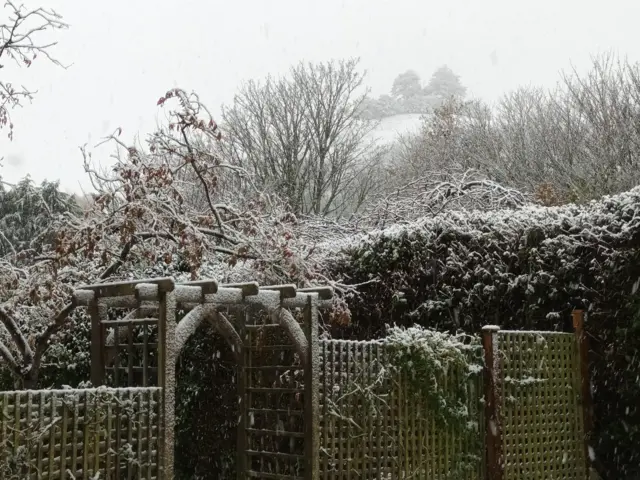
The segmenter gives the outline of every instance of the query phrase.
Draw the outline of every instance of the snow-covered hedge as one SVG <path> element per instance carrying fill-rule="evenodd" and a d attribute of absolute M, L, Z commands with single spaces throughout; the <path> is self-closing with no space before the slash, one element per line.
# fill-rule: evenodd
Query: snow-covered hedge
<path fill-rule="evenodd" d="M 531 206 L 514 211 L 480 212 L 450 212 L 409 225 L 370 233 L 343 242 L 333 263 L 331 276 L 347 283 L 366 283 L 360 287 L 361 294 L 348 299 L 352 317 L 351 325 L 345 328 L 335 327 L 333 335 L 365 338 L 378 336 L 389 322 L 407 326 L 414 324 L 449 330 L 461 329 L 476 334 L 484 324 L 497 324 L 506 329 L 562 330 L 570 328 L 570 311 L 575 308 L 585 308 L 589 312 L 586 327 L 591 339 L 591 371 L 595 401 L 596 427 L 594 445 L 598 460 L 617 478 L 622 478 L 628 467 L 640 463 L 640 413 L 637 399 L 640 394 L 640 291 L 640 188 L 582 206 L 571 205 L 549 208 Z M 326 251 L 333 250 L 335 246 L 323 245 Z"/>

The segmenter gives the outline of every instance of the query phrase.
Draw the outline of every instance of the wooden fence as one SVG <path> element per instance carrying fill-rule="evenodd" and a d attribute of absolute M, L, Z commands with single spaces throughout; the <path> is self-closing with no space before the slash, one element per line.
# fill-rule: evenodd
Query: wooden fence
<path fill-rule="evenodd" d="M 559 478 L 582 480 L 588 478 L 588 456 L 585 440 L 585 377 L 580 336 L 554 332 L 509 332 L 492 329 L 485 331 L 485 353 L 490 353 L 484 378 L 453 370 L 437 381 L 447 389 L 451 385 L 466 385 L 468 425 L 439 424 L 425 399 L 411 391 L 411 384 L 390 366 L 389 350 L 382 341 L 319 341 L 319 419 L 319 464 L 320 479 L 433 479 L 480 480 L 489 468 L 492 480 L 519 480 L 525 478 Z M 8 480 L 41 479 L 149 479 L 163 478 L 159 466 L 163 464 L 162 389 L 155 387 L 104 389 L 20 391 L 0 393 L 0 478 Z M 307 395 L 288 387 L 298 407 L 271 405 L 284 420 L 301 411 Z M 258 443 L 240 452 L 286 456 L 282 450 L 268 451 L 266 444 Z M 286 446 L 290 458 L 297 458 L 306 448 L 292 441 Z M 274 473 L 259 473 L 254 478 L 284 478 L 276 465 Z M 286 439 L 284 424 L 268 434 Z M 264 368 L 253 368 L 251 363 L 244 366 L 259 377 Z M 259 429 L 260 425 L 251 423 L 243 428 Z M 275 385 L 279 399 L 284 388 Z M 285 365 L 269 369 L 296 369 Z M 304 437 L 290 433 L 290 440 Z M 264 407 L 252 405 L 255 412 Z"/>
<path fill-rule="evenodd" d="M 367 342 L 327 340 L 320 343 L 322 369 L 320 378 L 321 402 L 320 442 L 321 446 L 320 469 L 322 479 L 446 479 L 473 480 L 482 478 L 483 464 L 481 389 L 481 376 L 468 380 L 469 412 L 469 423 L 461 426 L 441 426 L 430 413 L 425 400 L 413 394 L 406 379 L 397 374 L 389 374 L 388 353 L 385 345 L 379 342 Z M 463 373 L 452 371 L 442 382 L 459 382 Z"/>
<path fill-rule="evenodd" d="M 476 431 L 438 425 L 423 398 L 411 395 L 408 383 L 397 374 L 389 376 L 390 365 L 385 344 L 377 341 L 363 342 L 330 340 L 320 341 L 320 406 L 320 470 L 322 479 L 441 479 L 472 480 L 484 478 L 487 471 L 491 480 L 520 480 L 526 478 L 584 480 L 588 478 L 588 455 L 585 439 L 585 370 L 579 335 L 555 332 L 512 332 L 490 327 L 486 333 L 493 340 L 485 344 L 489 368 L 482 377 L 467 380 L 469 421 L 478 426 Z M 452 371 L 440 382 L 459 382 L 465 373 Z"/>
<path fill-rule="evenodd" d="M 500 376 L 502 392 L 501 401 L 502 434 L 504 478 L 510 480 L 527 478 L 581 480 L 588 478 L 584 424 L 581 391 L 580 358 L 575 335 L 566 333 L 544 332 L 505 332 L 498 334 L 498 351 L 502 362 Z"/>
<path fill-rule="evenodd" d="M 146 479 L 159 478 L 160 452 L 159 446 L 163 432 L 160 427 L 162 389 L 153 387 L 148 388 L 48 390 L 4 392 L 0 393 L 0 477 L 5 480 L 46 479 Z"/>

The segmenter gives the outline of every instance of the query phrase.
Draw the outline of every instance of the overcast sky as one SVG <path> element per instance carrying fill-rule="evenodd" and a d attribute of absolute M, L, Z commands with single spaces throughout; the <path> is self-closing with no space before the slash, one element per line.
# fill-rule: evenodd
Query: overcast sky
<path fill-rule="evenodd" d="M 426 1 L 422 0 L 230 0 L 223 2 L 216 0 L 110 0 L 106 2 L 71 0 L 24 0 L 27 6 L 45 5 L 59 11 L 71 27 L 57 35 L 56 57 L 72 66 L 66 71 L 38 61 L 29 70 L 19 71 L 9 64 L 0 71 L 4 79 L 39 90 L 33 103 L 14 113 L 15 137 L 11 143 L 3 132 L 0 141 L 0 157 L 4 157 L 0 175 L 12 182 L 29 172 L 35 180 L 60 178 L 64 189 L 79 190 L 79 183 L 85 183 L 78 146 L 88 142 L 91 146 L 119 126 L 127 140 L 138 132 L 147 132 L 156 124 L 156 100 L 168 89 L 176 86 L 197 91 L 217 118 L 220 104 L 230 102 L 240 81 L 281 73 L 300 60 L 320 61 L 357 56 L 368 73 L 368 83 L 375 95 L 388 92 L 395 75 L 412 68 L 426 80 L 439 65 L 447 64 L 459 75 L 471 94 L 491 101 L 522 84 L 554 86 L 560 71 L 573 64 L 582 70 L 588 68 L 590 55 L 612 49 L 634 61 L 640 60 L 640 1 L 546 0 L 529 1 L 485 0 Z M 93 158 L 108 157 L 108 150 L 97 149 Z"/>

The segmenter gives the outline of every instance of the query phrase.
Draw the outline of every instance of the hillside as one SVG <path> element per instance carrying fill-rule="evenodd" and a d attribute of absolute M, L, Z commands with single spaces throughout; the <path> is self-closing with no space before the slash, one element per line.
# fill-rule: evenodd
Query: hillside
<path fill-rule="evenodd" d="M 369 135 L 369 139 L 377 141 L 380 144 L 389 144 L 396 140 L 399 135 L 405 134 L 416 133 L 420 127 L 423 115 L 421 114 L 401 114 L 383 118 L 376 127 Z"/>

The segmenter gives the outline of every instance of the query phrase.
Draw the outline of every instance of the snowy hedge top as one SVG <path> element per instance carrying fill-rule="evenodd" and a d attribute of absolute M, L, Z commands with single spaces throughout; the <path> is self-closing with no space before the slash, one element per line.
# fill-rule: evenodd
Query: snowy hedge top
<path fill-rule="evenodd" d="M 632 240 L 633 235 L 639 231 L 638 226 L 640 219 L 640 186 L 628 192 L 613 196 L 607 196 L 598 201 L 593 201 L 585 205 L 570 204 L 557 207 L 548 207 L 529 205 L 516 210 L 480 211 L 456 211 L 422 219 L 413 223 L 401 226 L 395 225 L 385 229 L 322 243 L 319 247 L 326 255 L 359 251 L 385 240 L 392 240 L 417 234 L 427 242 L 436 240 L 449 232 L 478 239 L 484 236 L 499 237 L 516 240 L 522 238 L 523 233 L 534 230 L 540 234 L 525 239 L 528 243 L 551 242 L 574 238 L 567 246 L 575 245 L 575 238 L 582 238 L 589 243 L 606 243 Z M 545 233 L 552 233 L 555 238 L 551 239 Z"/>

